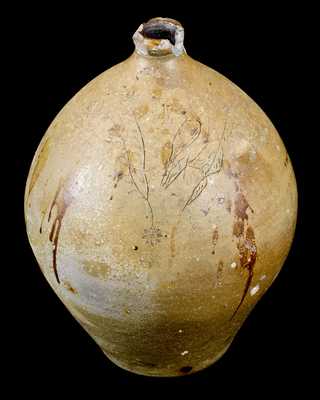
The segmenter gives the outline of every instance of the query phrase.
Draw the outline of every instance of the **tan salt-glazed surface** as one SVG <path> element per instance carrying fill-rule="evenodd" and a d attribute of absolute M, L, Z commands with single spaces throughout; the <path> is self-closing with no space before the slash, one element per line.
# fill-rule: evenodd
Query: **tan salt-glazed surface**
<path fill-rule="evenodd" d="M 226 351 L 244 320 L 278 274 L 288 253 L 294 232 L 297 206 L 296 182 L 288 154 L 274 126 L 257 105 L 240 89 L 220 74 L 189 57 L 185 52 L 181 41 L 174 47 L 168 40 L 143 38 L 139 30 L 135 35 L 137 50 L 127 60 L 104 72 L 77 93 L 55 118 L 42 140 L 34 158 L 26 186 L 25 211 L 28 236 L 41 270 L 53 289 L 72 314 L 99 345 L 109 358 L 122 367 L 140 374 L 163 376 L 182 375 L 195 372 L 213 363 Z M 175 21 L 159 20 L 163 24 L 173 24 L 181 36 L 182 29 Z"/>

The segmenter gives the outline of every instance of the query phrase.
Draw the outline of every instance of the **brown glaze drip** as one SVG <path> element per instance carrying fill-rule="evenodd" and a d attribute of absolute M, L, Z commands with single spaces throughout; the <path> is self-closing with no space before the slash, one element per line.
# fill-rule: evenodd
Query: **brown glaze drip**
<path fill-rule="evenodd" d="M 173 226 L 171 230 L 170 243 L 171 258 L 175 257 L 176 253 L 176 246 L 175 242 L 177 229 L 177 226 Z"/>
<path fill-rule="evenodd" d="M 248 226 L 246 232 L 245 237 L 240 239 L 237 245 L 239 251 L 240 259 L 240 265 L 242 269 L 248 271 L 248 275 L 242 297 L 239 304 L 233 314 L 231 319 L 234 317 L 241 306 L 248 292 L 253 278 L 254 270 L 254 266 L 256 261 L 257 255 L 257 249 L 255 239 L 254 232 L 251 226 Z"/>
<path fill-rule="evenodd" d="M 247 211 L 249 208 L 252 213 L 254 212 L 248 203 L 243 193 L 238 189 L 239 190 L 236 196 L 235 203 L 235 211 L 234 209 L 235 215 L 236 217 L 243 222 L 245 221 L 243 220 L 248 220 L 248 216 Z"/>
<path fill-rule="evenodd" d="M 238 238 L 239 238 L 243 235 L 244 231 L 244 222 L 241 220 L 237 220 L 239 221 L 235 221 L 233 227 L 233 235 Z"/>
<path fill-rule="evenodd" d="M 248 209 L 252 213 L 254 212 L 240 188 L 238 180 L 239 178 L 239 173 L 232 171 L 229 165 L 226 172 L 228 177 L 234 180 L 236 195 L 234 203 L 234 212 L 233 235 L 237 240 L 237 247 L 239 254 L 240 264 L 241 270 L 246 270 L 248 273 L 243 293 L 241 299 L 232 316 L 231 319 L 233 319 L 237 313 L 244 301 L 251 285 L 254 273 L 254 267 L 257 256 L 257 249 L 253 227 L 248 225 L 249 221 Z"/>
<path fill-rule="evenodd" d="M 66 281 L 65 283 L 64 281 L 64 285 L 67 290 L 74 294 L 78 294 L 78 291 L 74 288 L 72 287 L 70 283 Z"/>
<path fill-rule="evenodd" d="M 218 229 L 219 228 L 215 227 L 212 234 L 212 254 L 215 254 L 215 249 L 217 242 L 219 238 L 219 234 Z"/>
<path fill-rule="evenodd" d="M 60 281 L 57 269 L 57 252 L 58 248 L 59 236 L 62 224 L 62 221 L 65 215 L 66 211 L 68 207 L 72 201 L 72 197 L 67 194 L 62 192 L 63 185 L 59 185 L 54 198 L 49 209 L 48 222 L 50 222 L 54 208 L 56 208 L 56 215 L 53 222 L 49 235 L 49 239 L 52 244 L 53 248 L 52 253 L 52 257 L 53 259 L 52 264 L 55 276 L 58 283 L 60 284 Z"/>

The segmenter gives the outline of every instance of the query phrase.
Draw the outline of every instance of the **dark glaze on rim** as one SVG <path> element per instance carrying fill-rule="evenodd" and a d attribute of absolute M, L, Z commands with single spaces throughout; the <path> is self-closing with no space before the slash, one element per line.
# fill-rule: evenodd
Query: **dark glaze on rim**
<path fill-rule="evenodd" d="M 164 39 L 168 39 L 174 46 L 176 43 L 175 37 L 177 24 L 181 26 L 181 24 L 174 20 L 165 18 L 155 18 L 148 21 L 147 23 L 143 24 L 143 29 L 141 33 L 145 38 L 152 39 L 157 39 L 161 40 Z"/>

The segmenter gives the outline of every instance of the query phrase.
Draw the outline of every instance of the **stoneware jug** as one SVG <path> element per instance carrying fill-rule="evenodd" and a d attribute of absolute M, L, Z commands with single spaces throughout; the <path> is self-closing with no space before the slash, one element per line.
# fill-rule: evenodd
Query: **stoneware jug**
<path fill-rule="evenodd" d="M 277 276 L 286 258 L 294 235 L 297 207 L 297 194 L 294 173 L 285 147 L 273 125 L 260 108 L 239 88 L 220 74 L 188 56 L 184 48 L 184 30 L 179 22 L 166 18 L 155 18 L 141 25 L 133 36 L 135 51 L 128 59 L 104 72 L 88 84 L 69 101 L 53 121 L 43 138 L 34 157 L 27 182 L 25 196 L 25 216 L 29 241 L 43 274 L 57 295 L 80 324 L 93 338 L 108 358 L 121 367 L 139 374 L 158 376 L 180 376 L 200 370 L 214 363 L 225 353 L 246 317 Z"/>

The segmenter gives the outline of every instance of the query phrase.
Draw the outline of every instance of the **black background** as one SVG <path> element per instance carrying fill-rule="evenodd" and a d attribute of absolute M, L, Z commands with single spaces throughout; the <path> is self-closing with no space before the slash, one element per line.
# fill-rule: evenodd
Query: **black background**
<path fill-rule="evenodd" d="M 305 170 L 307 155 L 302 139 L 306 128 L 301 114 L 305 101 L 306 69 L 311 57 L 309 46 L 311 11 L 292 5 L 283 11 L 267 2 L 253 8 L 237 10 L 230 6 L 222 10 L 215 6 L 210 10 L 203 4 L 194 4 L 189 12 L 174 13 L 168 5 L 153 10 L 143 7 L 129 10 L 124 3 L 121 10 L 110 9 L 108 4 L 81 8 L 79 4 L 68 10 L 63 6 L 48 2 L 42 6 L 18 8 L 17 13 L 13 12 L 11 30 L 15 32 L 10 41 L 9 53 L 15 98 L 12 102 L 16 111 L 14 123 L 18 133 L 14 151 L 15 194 L 14 198 L 15 214 L 16 261 L 14 270 L 16 299 L 10 333 L 12 341 L 10 362 L 7 366 L 8 376 L 14 378 L 13 390 L 22 390 L 23 394 L 44 393 L 44 389 L 64 395 L 99 391 L 107 397 L 113 392 L 133 389 L 132 395 L 148 393 L 152 396 L 152 390 L 168 389 L 168 394 L 189 392 L 199 393 L 204 389 L 209 390 L 213 399 L 218 392 L 227 394 L 232 391 L 249 399 L 270 391 L 275 394 L 282 390 L 288 394 L 302 388 L 305 395 L 310 389 L 312 370 L 309 359 L 312 347 L 308 332 L 310 323 L 309 310 L 305 300 L 306 291 L 302 269 L 306 268 L 307 260 L 305 197 L 307 181 Z M 152 378 L 138 376 L 122 370 L 111 363 L 67 311 L 47 284 L 38 267 L 26 237 L 23 215 L 23 191 L 32 157 L 49 124 L 65 103 L 82 87 L 101 72 L 128 57 L 133 50 L 132 35 L 140 24 L 155 16 L 163 16 L 178 19 L 185 28 L 185 46 L 189 55 L 225 75 L 239 86 L 261 106 L 277 128 L 289 152 L 296 174 L 299 192 L 299 217 L 293 246 L 281 274 L 247 319 L 228 352 L 216 364 L 201 372 L 182 378 Z"/>

